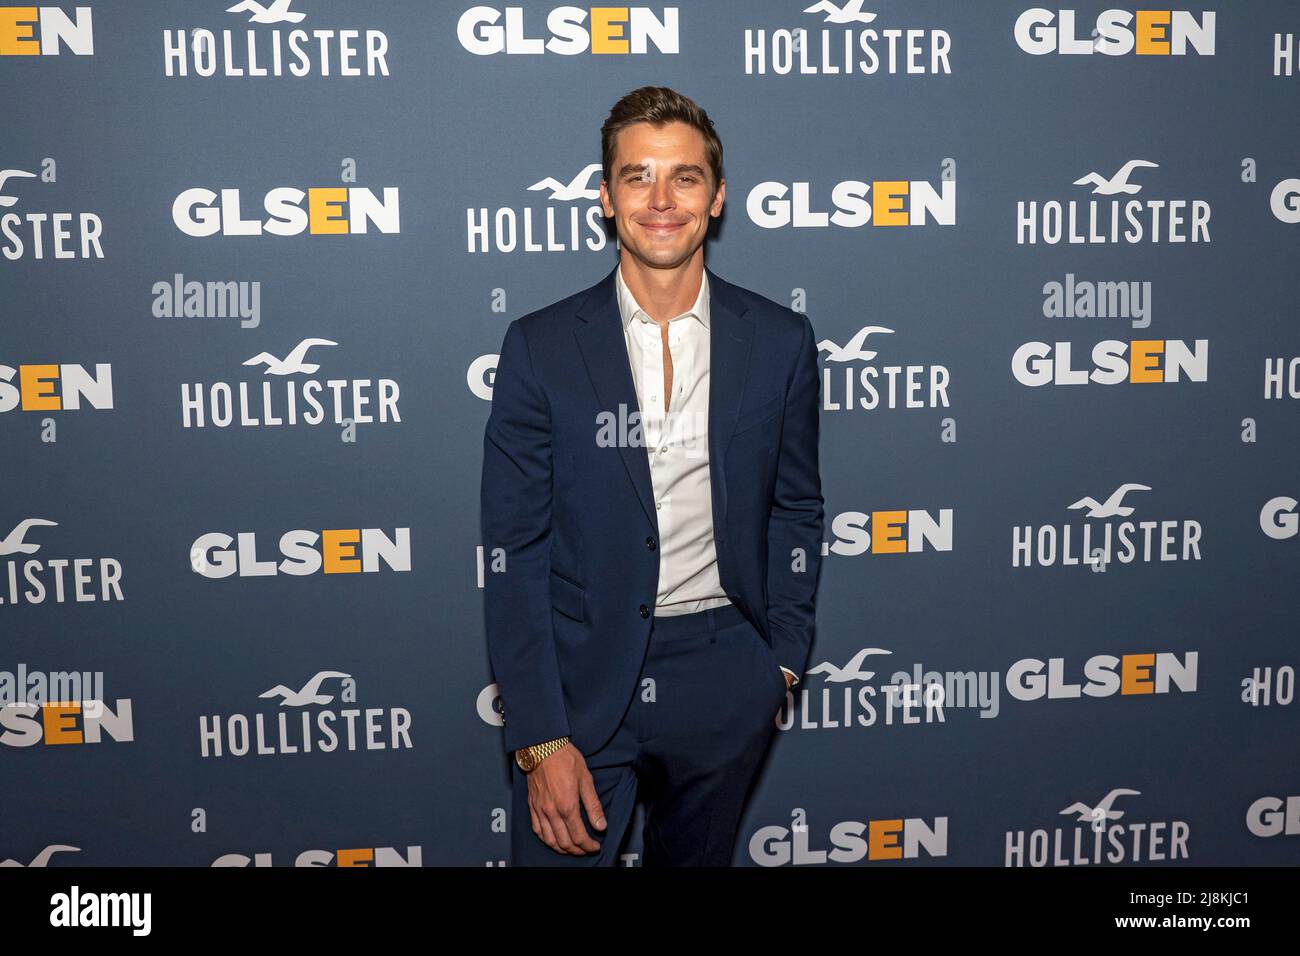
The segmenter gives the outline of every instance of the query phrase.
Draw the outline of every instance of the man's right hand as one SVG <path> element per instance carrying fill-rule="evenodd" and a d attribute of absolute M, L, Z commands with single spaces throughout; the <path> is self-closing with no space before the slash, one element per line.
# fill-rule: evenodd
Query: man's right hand
<path fill-rule="evenodd" d="M 527 775 L 528 799 L 533 832 L 548 846 L 557 852 L 578 855 L 599 851 L 600 845 L 589 833 L 581 818 L 580 807 L 585 807 L 588 817 L 596 828 L 603 831 L 608 826 L 591 776 L 582 755 L 571 742 L 544 759 Z"/>

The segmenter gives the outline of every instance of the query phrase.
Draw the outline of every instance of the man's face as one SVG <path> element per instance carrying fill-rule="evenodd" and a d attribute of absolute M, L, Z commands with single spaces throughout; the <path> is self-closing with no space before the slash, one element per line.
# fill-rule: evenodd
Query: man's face
<path fill-rule="evenodd" d="M 720 182 L 714 195 L 712 177 L 706 158 L 704 136 L 686 123 L 673 122 L 657 128 L 648 123 L 637 123 L 617 133 L 615 156 L 611 172 L 613 179 L 600 185 L 601 201 L 606 216 L 614 216 L 621 247 L 650 267 L 671 268 L 687 263 L 704 241 L 710 217 L 719 216 L 725 199 L 725 179 Z"/>

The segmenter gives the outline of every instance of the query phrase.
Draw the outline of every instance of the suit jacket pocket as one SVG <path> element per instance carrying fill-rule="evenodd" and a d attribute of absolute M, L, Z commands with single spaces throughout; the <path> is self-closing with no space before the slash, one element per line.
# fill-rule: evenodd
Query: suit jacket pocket
<path fill-rule="evenodd" d="M 763 402 L 755 408 L 742 412 L 738 418 L 732 435 L 741 433 L 749 429 L 766 423 L 776 417 L 783 407 L 783 396 L 775 395 L 769 400 Z"/>
<path fill-rule="evenodd" d="M 755 638 L 759 644 L 760 657 L 764 662 L 765 668 L 770 676 L 774 673 L 783 693 L 787 688 L 785 676 L 780 664 L 777 660 L 775 652 L 768 641 L 755 631 Z"/>
<path fill-rule="evenodd" d="M 559 575 L 553 569 L 550 573 L 550 589 L 552 606 L 562 614 L 576 621 L 585 621 L 585 589 Z"/>

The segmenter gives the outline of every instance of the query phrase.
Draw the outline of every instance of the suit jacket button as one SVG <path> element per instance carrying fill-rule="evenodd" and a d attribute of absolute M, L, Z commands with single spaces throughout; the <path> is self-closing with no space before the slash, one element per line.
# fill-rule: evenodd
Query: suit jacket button
<path fill-rule="evenodd" d="M 642 618 L 647 618 L 651 615 L 649 609 L 646 604 L 641 604 L 639 608 L 639 613 Z"/>
<path fill-rule="evenodd" d="M 646 545 L 648 549 L 652 551 L 656 549 L 656 542 L 654 536 L 648 536 L 645 540 Z"/>

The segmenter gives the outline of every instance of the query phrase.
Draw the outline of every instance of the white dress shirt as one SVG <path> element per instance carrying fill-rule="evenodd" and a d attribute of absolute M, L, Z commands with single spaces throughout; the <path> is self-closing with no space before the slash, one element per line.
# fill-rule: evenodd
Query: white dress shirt
<path fill-rule="evenodd" d="M 648 454 L 658 525 L 659 580 L 654 616 L 674 616 L 731 604 L 720 583 L 715 549 L 708 444 L 710 356 L 710 305 L 707 273 L 703 273 L 699 292 L 692 308 L 668 322 L 668 343 L 673 371 L 671 401 L 665 402 L 663 341 L 660 326 L 639 305 L 624 282 L 620 264 L 616 276 L 617 296 L 633 379 L 641 415 L 642 435 Z M 795 673 L 782 665 L 781 669 L 797 680 Z"/>

